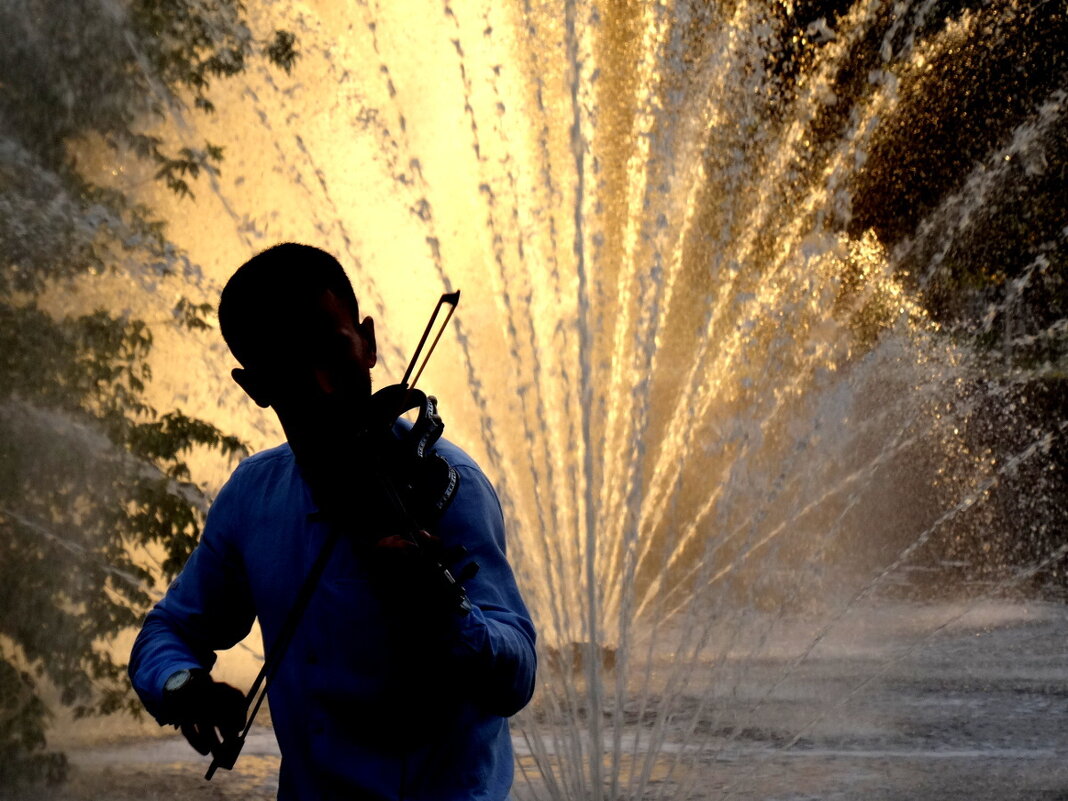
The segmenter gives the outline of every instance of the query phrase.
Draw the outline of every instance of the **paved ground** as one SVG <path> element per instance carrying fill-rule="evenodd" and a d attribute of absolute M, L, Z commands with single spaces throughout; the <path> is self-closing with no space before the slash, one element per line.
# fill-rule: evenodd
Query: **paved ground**
<path fill-rule="evenodd" d="M 1058 605 L 1016 605 L 989 609 L 922 641 L 915 634 L 948 615 L 946 609 L 923 612 L 928 619 L 902 618 L 900 609 L 867 619 L 862 630 L 844 627 L 784 682 L 778 681 L 795 654 L 785 636 L 782 651 L 720 665 L 707 685 L 719 688 L 692 735 L 669 728 L 662 757 L 655 761 L 644 799 L 676 799 L 689 787 L 693 798 L 780 801 L 867 799 L 885 801 L 1068 801 L 1068 609 Z M 271 731 L 266 728 L 255 730 L 235 771 L 204 782 L 206 760 L 193 753 L 177 735 L 128 738 L 67 749 L 74 769 L 67 786 L 24 796 L 22 801 L 168 801 L 172 799 L 273 799 L 279 759 Z M 516 781 L 517 800 L 549 798 L 542 780 Z M 515 738 L 519 759 L 533 776 L 534 761 L 521 738 Z M 681 710 L 693 709 L 702 699 L 681 695 L 670 702 Z M 638 732 L 636 725 L 625 732 L 623 752 L 630 754 Z M 800 644 L 809 636 L 801 623 L 789 627 Z M 670 763 L 682 753 L 682 765 L 669 775 Z M 639 734 L 648 741 L 648 727 Z"/>

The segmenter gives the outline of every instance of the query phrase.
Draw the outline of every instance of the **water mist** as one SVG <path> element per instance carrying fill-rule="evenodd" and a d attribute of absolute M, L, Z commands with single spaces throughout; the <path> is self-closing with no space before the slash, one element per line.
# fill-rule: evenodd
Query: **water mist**
<path fill-rule="evenodd" d="M 213 116 L 172 108 L 157 134 L 177 147 L 209 140 L 225 148 L 219 174 L 205 175 L 194 202 L 170 200 L 129 157 L 79 142 L 83 163 L 167 211 L 168 235 L 199 268 L 171 281 L 208 302 L 236 263 L 278 240 L 308 241 L 338 254 L 384 341 L 378 383 L 398 379 L 426 308 L 442 291 L 463 288 L 464 306 L 422 384 L 440 397 L 448 437 L 470 449 L 496 483 L 508 518 L 510 555 L 539 627 L 540 683 L 534 703 L 513 721 L 519 800 L 825 797 L 837 791 L 1003 797 L 1018 787 L 1045 788 L 1039 775 L 1021 783 L 1018 768 L 1062 750 L 1068 709 L 1042 688 L 1063 685 L 1064 614 L 1066 370 L 1065 211 L 1068 20 L 1056 2 L 933 0 L 539 3 L 260 1 L 249 10 L 254 27 L 294 31 L 301 57 L 289 75 L 261 66 L 213 91 Z M 172 334 L 160 325 L 153 392 L 264 447 L 277 436 L 226 384 L 227 356 L 209 334 Z M 155 309 L 136 280 L 108 297 L 118 306 Z M 1022 742 L 1031 711 L 1043 710 L 1031 751 Z M 935 760 L 948 772 L 944 788 L 925 774 Z M 195 351 L 202 370 L 177 369 Z"/>

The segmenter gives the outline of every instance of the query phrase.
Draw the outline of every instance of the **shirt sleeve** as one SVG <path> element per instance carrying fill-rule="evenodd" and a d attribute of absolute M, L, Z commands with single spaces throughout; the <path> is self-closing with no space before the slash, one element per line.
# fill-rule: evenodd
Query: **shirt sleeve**
<path fill-rule="evenodd" d="M 209 512 L 201 539 L 181 572 L 171 585 L 163 599 L 149 612 L 133 646 L 128 670 L 134 688 L 145 706 L 161 725 L 176 722 L 165 718 L 162 703 L 163 686 L 167 679 L 177 670 L 197 668 L 210 669 L 216 660 L 215 651 L 230 648 L 242 640 L 250 631 L 255 615 L 243 562 L 233 543 L 232 518 L 233 478 L 223 489 Z"/>
<path fill-rule="evenodd" d="M 464 585 L 474 609 L 460 620 L 458 639 L 454 647 L 454 655 L 470 666 L 473 682 L 487 711 L 505 717 L 515 714 L 528 703 L 533 693 L 536 673 L 535 632 L 529 613 L 521 597 L 505 552 L 504 520 L 500 504 L 492 485 L 478 468 L 460 464 L 460 491 L 439 525 L 439 533 L 446 544 L 461 543 L 470 551 L 465 559 L 479 563 L 479 572 Z"/>

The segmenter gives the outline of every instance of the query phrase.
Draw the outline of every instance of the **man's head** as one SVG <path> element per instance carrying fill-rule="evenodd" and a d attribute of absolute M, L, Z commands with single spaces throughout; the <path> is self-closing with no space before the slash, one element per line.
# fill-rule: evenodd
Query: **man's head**
<path fill-rule="evenodd" d="M 232 372 L 235 381 L 260 405 L 274 407 L 286 429 L 307 424 L 336 422 L 337 415 L 366 399 L 370 392 L 370 370 L 376 362 L 376 344 L 372 319 L 360 321 L 357 300 L 343 268 L 334 257 L 317 248 L 287 242 L 261 252 L 239 268 L 224 287 L 219 308 L 220 327 L 230 350 L 243 367 Z"/>

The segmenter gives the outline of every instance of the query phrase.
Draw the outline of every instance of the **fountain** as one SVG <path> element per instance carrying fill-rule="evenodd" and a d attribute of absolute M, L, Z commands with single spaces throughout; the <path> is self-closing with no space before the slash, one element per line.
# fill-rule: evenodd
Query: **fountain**
<path fill-rule="evenodd" d="M 399 376 L 425 307 L 445 288 L 465 290 L 454 338 L 422 381 L 440 396 L 450 437 L 469 448 L 498 485 L 510 527 L 510 554 L 540 630 L 540 692 L 514 723 L 519 800 L 825 797 L 838 780 L 860 787 L 945 795 L 921 778 L 923 761 L 940 757 L 961 797 L 1007 797 L 1018 764 L 1064 746 L 1062 703 L 1030 752 L 1013 735 L 1025 729 L 1005 682 L 1039 704 L 1041 682 L 1064 682 L 1055 651 L 1020 632 L 1064 635 L 1065 506 L 1065 317 L 1066 15 L 1050 1 L 842 0 L 699 2 L 394 3 L 262 0 L 249 11 L 254 31 L 293 30 L 301 57 L 289 75 L 260 65 L 213 90 L 213 116 L 173 108 L 155 133 L 172 146 L 223 145 L 222 169 L 199 182 L 195 204 L 163 194 L 129 155 L 83 141 L 74 148 L 87 171 L 165 211 L 169 236 L 195 265 L 176 283 L 203 301 L 249 253 L 283 239 L 313 242 L 338 254 L 385 339 L 379 382 Z M 228 361 L 217 342 L 159 327 L 154 355 L 154 396 L 265 446 L 277 437 L 225 382 Z M 140 280 L 120 291 L 100 276 L 79 283 L 79 297 L 153 310 Z M 923 712 L 932 697 L 955 698 L 991 721 L 983 731 Z M 186 369 L 193 347 L 208 354 L 196 376 Z M 972 668 L 988 682 L 986 694 L 971 686 Z M 909 721 L 932 732 L 921 748 Z M 979 759 L 987 784 L 973 784 Z"/>

